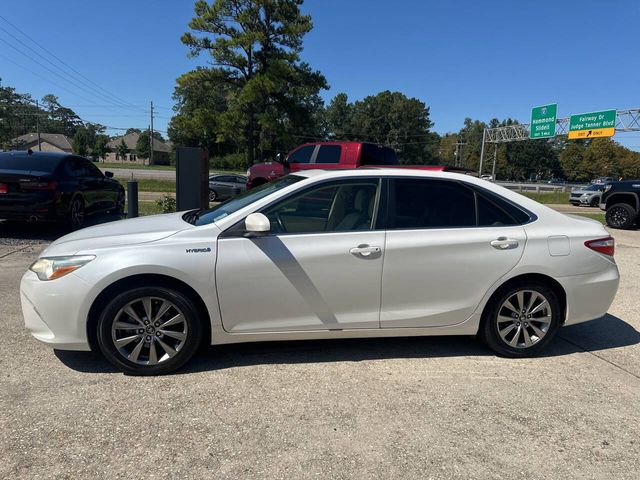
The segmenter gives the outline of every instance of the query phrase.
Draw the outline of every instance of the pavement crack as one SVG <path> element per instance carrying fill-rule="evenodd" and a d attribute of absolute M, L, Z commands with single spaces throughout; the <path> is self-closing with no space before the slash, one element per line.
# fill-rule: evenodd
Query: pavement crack
<path fill-rule="evenodd" d="M 0 255 L 0 259 L 7 257 L 15 253 L 17 253 L 25 250 L 30 247 L 30 245 L 26 245 L 26 246 L 20 248 L 7 253 L 2 255 Z"/>
<path fill-rule="evenodd" d="M 599 355 L 590 350 L 587 349 L 581 345 L 567 339 L 559 335 L 558 334 L 558 338 L 568 343 L 597 358 L 625 372 L 639 380 L 640 380 L 640 375 L 637 374 Z"/>

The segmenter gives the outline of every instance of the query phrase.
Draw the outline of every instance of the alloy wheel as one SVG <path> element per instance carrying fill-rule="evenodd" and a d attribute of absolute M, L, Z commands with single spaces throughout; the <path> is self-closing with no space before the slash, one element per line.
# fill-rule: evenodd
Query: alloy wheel
<path fill-rule="evenodd" d="M 156 365 L 166 361 L 175 356 L 183 347 L 189 333 L 187 322 L 183 313 L 173 302 L 157 297 L 145 296 L 129 302 L 119 311 L 114 320 L 111 329 L 111 334 L 113 343 L 120 355 L 131 362 L 141 365 Z"/>
<path fill-rule="evenodd" d="M 498 333 L 503 342 L 513 348 L 522 349 L 528 348 L 534 345 L 544 338 L 550 328 L 553 314 L 549 301 L 542 293 L 532 290 L 521 290 L 514 293 L 505 300 L 498 310 L 496 320 Z"/>
<path fill-rule="evenodd" d="M 83 224 L 84 220 L 84 206 L 81 200 L 76 199 L 72 202 L 70 216 L 71 223 L 73 227 L 79 227 Z"/>
<path fill-rule="evenodd" d="M 628 212 L 624 208 L 615 206 L 610 209 L 608 217 L 612 225 L 612 226 L 619 227 L 623 225 L 628 222 L 629 218 Z"/>

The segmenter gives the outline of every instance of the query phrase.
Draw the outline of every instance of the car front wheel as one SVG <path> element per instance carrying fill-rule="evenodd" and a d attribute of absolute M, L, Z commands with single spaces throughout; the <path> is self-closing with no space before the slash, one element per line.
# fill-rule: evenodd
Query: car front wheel
<path fill-rule="evenodd" d="M 218 197 L 217 192 L 213 191 L 215 190 L 210 190 L 209 193 L 209 200 L 210 202 L 214 202 L 217 201 Z"/>
<path fill-rule="evenodd" d="M 561 308 L 555 292 L 542 284 L 529 283 L 512 287 L 496 297 L 488 308 L 481 329 L 481 335 L 490 348 L 500 355 L 508 357 L 526 357 L 538 354 L 551 340 L 558 328 L 561 320 Z"/>
<path fill-rule="evenodd" d="M 178 291 L 163 287 L 144 287 L 133 289 L 118 295 L 109 302 L 99 319 L 97 336 L 100 349 L 107 359 L 118 368 L 126 373 L 136 375 L 156 375 L 169 373 L 183 366 L 195 353 L 200 343 L 202 330 L 196 307 L 190 299 Z"/>

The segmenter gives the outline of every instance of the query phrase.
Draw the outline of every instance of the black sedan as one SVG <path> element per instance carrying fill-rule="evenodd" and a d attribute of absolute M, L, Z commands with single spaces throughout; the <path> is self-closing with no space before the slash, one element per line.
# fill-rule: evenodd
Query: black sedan
<path fill-rule="evenodd" d="M 209 201 L 219 201 L 228 199 L 246 190 L 247 177 L 242 175 L 228 174 L 217 174 L 209 176 Z"/>
<path fill-rule="evenodd" d="M 0 153 L 0 219 L 35 221 L 64 221 L 74 228 L 80 228 L 83 224 L 86 216 L 98 213 L 107 212 L 122 214 L 124 210 L 125 198 L 124 188 L 113 177 L 111 172 L 102 173 L 91 161 L 83 157 L 64 153 L 20 151 Z"/>

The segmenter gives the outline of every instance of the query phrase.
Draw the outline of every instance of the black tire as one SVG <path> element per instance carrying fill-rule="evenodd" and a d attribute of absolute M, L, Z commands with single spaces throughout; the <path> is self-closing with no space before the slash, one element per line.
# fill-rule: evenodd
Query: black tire
<path fill-rule="evenodd" d="M 85 222 L 86 213 L 85 212 L 85 205 L 83 199 L 79 196 L 74 197 L 69 205 L 68 217 L 67 219 L 70 229 L 76 230 L 82 228 Z"/>
<path fill-rule="evenodd" d="M 163 375 L 178 369 L 191 359 L 200 346 L 203 331 L 197 309 L 191 300 L 179 291 L 159 286 L 149 286 L 132 289 L 118 295 L 109 302 L 98 320 L 97 329 L 97 338 L 100 349 L 108 361 L 125 373 L 132 375 Z M 145 309 L 136 308 L 136 303 L 145 298 L 153 298 L 150 308 L 153 316 L 159 314 L 165 301 L 173 305 L 164 315 L 150 321 L 144 313 Z M 160 328 L 170 319 L 177 318 L 176 313 L 182 315 L 181 325 L 184 330 L 171 331 L 171 327 Z M 115 344 L 116 339 L 122 340 L 136 336 L 140 338 L 119 347 Z M 143 322 L 139 324 L 134 317 L 128 315 L 124 309 L 129 307 L 139 313 L 138 319 Z M 133 329 L 113 329 L 124 323 L 132 323 Z M 178 341 L 167 333 L 185 335 L 184 340 Z M 141 343 L 135 361 L 130 360 L 134 351 Z M 176 348 L 172 357 L 167 346 L 171 349 Z M 118 337 L 115 332 L 124 332 L 122 337 Z M 155 330 L 154 323 L 160 326 Z M 151 364 L 153 358 L 157 363 Z M 165 348 L 160 345 L 164 342 Z M 151 353 L 152 347 L 155 353 Z"/>
<path fill-rule="evenodd" d="M 632 228 L 636 219 L 636 211 L 632 206 L 625 203 L 620 203 L 612 205 L 606 209 L 605 217 L 607 225 L 613 228 L 624 229 L 628 229 Z"/>
<path fill-rule="evenodd" d="M 209 202 L 214 202 L 218 200 L 218 195 L 216 191 L 214 190 L 210 190 L 209 193 Z"/>
<path fill-rule="evenodd" d="M 486 307 L 480 328 L 479 337 L 495 352 L 501 356 L 515 358 L 529 357 L 539 354 L 552 339 L 558 329 L 561 322 L 561 309 L 559 301 L 554 291 L 541 283 L 533 282 L 524 282 L 512 286 L 496 295 Z M 523 318 L 511 318 L 512 323 L 498 321 L 498 315 L 502 318 L 511 311 L 503 306 L 507 300 L 517 297 L 518 292 L 534 292 L 542 296 L 547 301 L 550 317 L 539 315 L 535 311 L 532 318 L 527 318 L 526 314 L 519 313 Z M 529 309 L 534 311 L 538 304 L 529 301 L 535 297 L 524 294 L 524 305 L 530 302 Z M 513 325 L 513 336 L 509 331 L 504 340 L 499 331 L 499 324 L 503 333 Z M 532 346 L 521 345 L 520 338 L 525 344 L 525 329 Z M 539 330 L 544 330 L 544 336 L 536 337 L 534 327 Z M 509 344 L 508 340 L 513 340 L 517 333 L 519 338 L 515 340 L 516 346 Z M 548 326 L 540 320 L 548 321 Z"/>
<path fill-rule="evenodd" d="M 598 207 L 600 199 L 597 197 L 595 197 L 591 200 L 590 205 L 592 207 Z"/>

